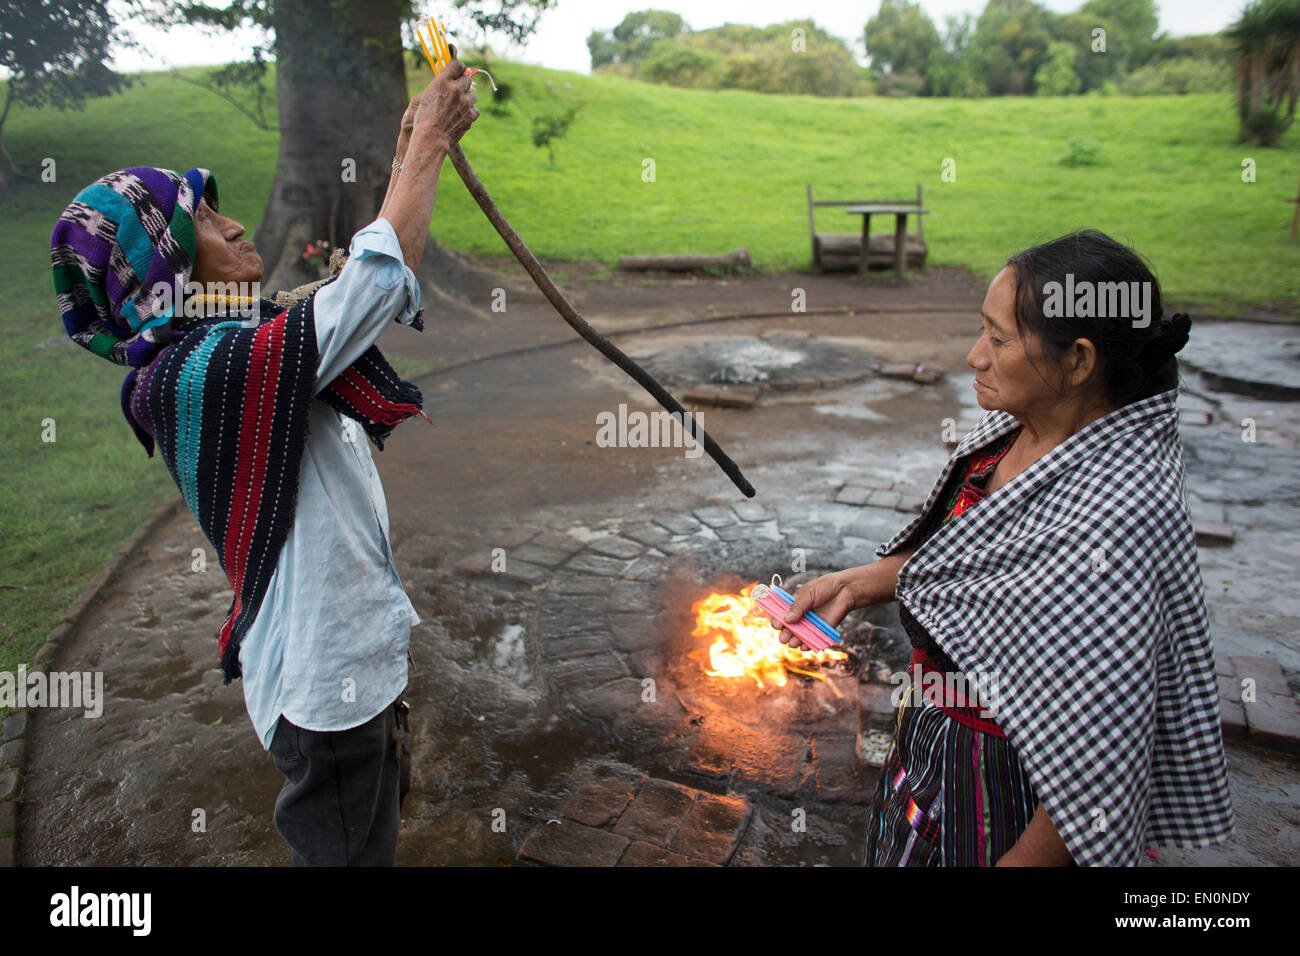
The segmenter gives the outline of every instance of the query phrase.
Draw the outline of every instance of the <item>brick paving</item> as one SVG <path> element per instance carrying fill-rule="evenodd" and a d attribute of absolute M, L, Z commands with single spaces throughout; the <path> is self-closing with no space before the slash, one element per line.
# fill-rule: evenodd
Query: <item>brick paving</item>
<path fill-rule="evenodd" d="M 562 811 L 562 820 L 550 820 L 535 827 L 524 841 L 519 856 L 526 861 L 555 866 L 726 866 L 731 860 L 749 824 L 753 809 L 749 798 L 734 794 L 717 794 L 662 779 L 648 777 L 638 771 L 602 764 L 579 786 Z"/>

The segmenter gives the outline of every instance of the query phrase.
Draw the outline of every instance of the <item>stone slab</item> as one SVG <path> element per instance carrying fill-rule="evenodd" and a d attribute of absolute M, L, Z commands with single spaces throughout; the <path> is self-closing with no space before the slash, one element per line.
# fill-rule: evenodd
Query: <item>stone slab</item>
<path fill-rule="evenodd" d="M 582 784 L 565 805 L 562 811 L 564 817 L 590 827 L 603 827 L 614 823 L 630 803 L 634 792 L 646 779 L 646 775 L 639 771 L 619 769 L 602 765 Z"/>
<path fill-rule="evenodd" d="M 716 865 L 699 859 L 695 859 L 640 841 L 634 841 L 627 848 L 617 865 L 621 867 L 712 866 Z"/>
<path fill-rule="evenodd" d="M 700 792 L 662 779 L 652 779 L 641 786 L 634 796 L 630 807 L 624 811 L 614 828 L 614 832 L 632 840 L 638 840 L 662 847 L 667 847 Z"/>
<path fill-rule="evenodd" d="M 667 848 L 685 856 L 699 858 L 718 865 L 725 865 L 730 859 L 739 843 L 752 812 L 749 802 L 740 796 L 703 794 L 693 803 Z"/>
<path fill-rule="evenodd" d="M 590 827 L 571 821 L 556 823 L 546 823 L 534 830 L 525 841 L 520 851 L 520 858 L 552 866 L 598 867 L 615 866 L 630 842 L 625 836 Z"/>

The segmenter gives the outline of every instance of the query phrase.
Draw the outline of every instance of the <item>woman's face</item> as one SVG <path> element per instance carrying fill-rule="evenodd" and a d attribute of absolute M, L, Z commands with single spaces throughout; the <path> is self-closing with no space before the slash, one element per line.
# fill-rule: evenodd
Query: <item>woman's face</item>
<path fill-rule="evenodd" d="M 976 372 L 975 391 L 979 405 L 986 410 L 1003 410 L 1017 417 L 1024 412 L 1039 413 L 1061 400 L 1060 385 L 1055 388 L 1044 377 L 1053 375 L 1052 362 L 1044 355 L 1039 338 L 1027 331 L 1022 339 L 1014 317 L 1015 276 L 1011 267 L 1005 267 L 991 282 L 983 304 L 981 334 L 965 360 Z"/>

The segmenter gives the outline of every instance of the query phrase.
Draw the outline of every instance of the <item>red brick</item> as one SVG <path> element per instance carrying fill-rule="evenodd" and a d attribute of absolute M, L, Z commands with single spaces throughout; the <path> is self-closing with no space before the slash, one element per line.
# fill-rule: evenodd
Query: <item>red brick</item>
<path fill-rule="evenodd" d="M 525 841 L 520 853 L 521 858 L 555 866 L 615 866 L 629 842 L 625 837 L 606 831 L 587 827 L 572 821 L 566 821 L 558 824 L 547 823 L 536 828 Z"/>
<path fill-rule="evenodd" d="M 613 823 L 628 805 L 636 788 L 647 778 L 644 774 L 601 767 L 582 786 L 567 803 L 562 812 L 565 817 L 590 827 L 601 827 Z"/>
<path fill-rule="evenodd" d="M 641 840 L 661 847 L 667 846 L 682 821 L 686 816 L 699 792 L 664 780 L 653 779 L 642 785 L 636 793 L 629 808 L 625 810 L 615 826 L 614 832 L 633 840 Z"/>
<path fill-rule="evenodd" d="M 621 867 L 628 866 L 712 866 L 716 865 L 698 859 L 693 859 L 647 843 L 638 841 L 630 844 L 617 865 Z"/>
<path fill-rule="evenodd" d="M 691 808 L 669 845 L 669 850 L 720 865 L 726 864 L 733 854 L 753 810 L 744 798 L 736 796 L 719 796 L 707 794 L 700 797 Z"/>

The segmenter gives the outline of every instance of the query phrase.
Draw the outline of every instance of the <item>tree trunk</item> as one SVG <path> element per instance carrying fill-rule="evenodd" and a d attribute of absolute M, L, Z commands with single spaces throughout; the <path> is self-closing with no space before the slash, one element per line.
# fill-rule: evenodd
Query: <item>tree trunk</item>
<path fill-rule="evenodd" d="M 402 4 L 389 0 L 357 0 L 342 6 L 329 0 L 278 0 L 273 4 L 280 139 L 277 167 L 271 194 L 256 233 L 257 245 L 266 265 L 265 294 L 313 280 L 301 257 L 305 244 L 320 239 L 345 248 L 354 232 L 374 219 L 386 192 L 400 119 L 408 100 L 400 35 Z"/>
<path fill-rule="evenodd" d="M 3 110 L 0 114 L 0 193 L 5 192 L 12 181 L 19 177 L 18 171 L 14 165 L 3 145 L 3 130 L 15 95 L 14 90 L 15 78 L 11 76 L 7 83 L 6 95 Z"/>

